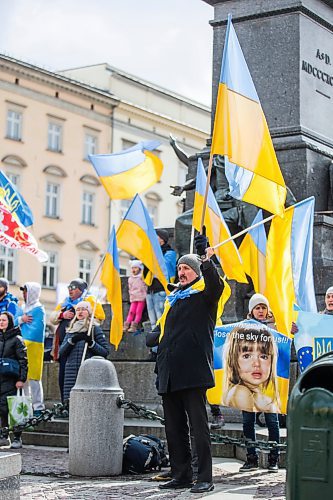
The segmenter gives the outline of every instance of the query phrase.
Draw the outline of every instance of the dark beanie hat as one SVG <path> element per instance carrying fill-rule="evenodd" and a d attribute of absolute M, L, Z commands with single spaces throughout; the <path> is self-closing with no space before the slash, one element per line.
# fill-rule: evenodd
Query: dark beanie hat
<path fill-rule="evenodd" d="M 169 234 L 167 230 L 161 229 L 156 229 L 156 232 L 159 237 L 166 243 L 168 242 L 169 238 Z"/>
<path fill-rule="evenodd" d="M 81 290 L 82 291 L 84 291 L 88 286 L 86 282 L 82 279 L 80 278 L 76 278 L 70 282 L 69 286 L 75 286 Z"/>
<path fill-rule="evenodd" d="M 201 263 L 200 259 L 197 254 L 186 254 L 180 258 L 177 265 L 179 266 L 181 264 L 185 264 L 192 268 L 199 277 L 201 273 L 200 267 Z"/>
<path fill-rule="evenodd" d="M 9 281 L 5 278 L 0 278 L 0 287 L 4 287 L 7 291 L 9 286 Z"/>

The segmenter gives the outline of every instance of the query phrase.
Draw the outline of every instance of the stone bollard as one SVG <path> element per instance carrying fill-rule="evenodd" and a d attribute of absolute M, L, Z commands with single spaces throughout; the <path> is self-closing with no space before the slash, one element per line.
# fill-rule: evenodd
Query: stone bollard
<path fill-rule="evenodd" d="M 99 356 L 95 356 L 87 360 L 81 365 L 75 385 L 70 395 L 69 430 L 69 473 L 73 475 L 86 476 L 108 476 L 122 474 L 123 444 L 124 410 L 117 407 L 117 398 L 124 393 L 119 385 L 116 371 L 113 363 Z"/>

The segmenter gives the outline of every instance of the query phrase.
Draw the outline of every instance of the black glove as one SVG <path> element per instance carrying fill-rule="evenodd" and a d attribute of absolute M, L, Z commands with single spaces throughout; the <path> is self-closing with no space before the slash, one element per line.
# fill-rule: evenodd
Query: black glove
<path fill-rule="evenodd" d="M 88 343 L 88 346 L 91 346 L 93 342 L 92 338 L 85 333 L 77 333 L 72 337 L 71 342 L 75 344 L 80 341 L 84 341 Z"/>
<path fill-rule="evenodd" d="M 207 238 L 204 234 L 200 235 L 200 234 L 194 237 L 194 243 L 196 251 L 196 252 L 199 256 L 203 256 L 206 255 L 207 242 Z"/>

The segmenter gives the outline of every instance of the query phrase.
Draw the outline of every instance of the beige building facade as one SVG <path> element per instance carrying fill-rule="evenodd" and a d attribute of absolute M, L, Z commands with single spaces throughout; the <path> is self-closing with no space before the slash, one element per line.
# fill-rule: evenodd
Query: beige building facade
<path fill-rule="evenodd" d="M 141 195 L 157 227 L 171 227 L 182 208 L 180 200 L 170 195 L 170 185 L 183 184 L 187 172 L 185 166 L 180 163 L 169 144 L 170 132 L 176 137 L 189 155 L 203 148 L 209 133 L 210 113 L 208 108 L 104 64 L 58 73 L 53 73 L 0 54 L 0 154 L 1 168 L 17 186 L 32 210 L 35 222 L 31 230 L 41 248 L 49 254 L 49 262 L 42 264 L 30 255 L 0 247 L 0 274 L 8 278 L 12 286 L 11 291 L 19 296 L 18 286 L 28 280 L 42 283 L 42 300 L 48 312 L 54 308 L 57 298 L 56 289 L 58 283 L 66 284 L 78 275 L 90 281 L 106 249 L 111 224 L 118 226 L 131 200 L 110 201 L 87 158 L 88 154 L 117 152 L 142 140 L 160 139 L 159 155 L 165 166 L 161 181 Z M 121 263 L 124 273 L 127 266 L 127 256 L 122 256 Z"/>

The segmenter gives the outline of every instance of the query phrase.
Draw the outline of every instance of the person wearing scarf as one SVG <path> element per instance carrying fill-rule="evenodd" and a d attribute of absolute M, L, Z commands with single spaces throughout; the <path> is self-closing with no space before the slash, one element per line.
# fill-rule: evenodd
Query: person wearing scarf
<path fill-rule="evenodd" d="M 26 282 L 20 289 L 23 293 L 25 304 L 22 314 L 18 317 L 18 322 L 21 328 L 22 336 L 27 347 L 28 363 L 28 379 L 25 386 L 31 394 L 34 416 L 39 416 L 41 412 L 45 407 L 43 397 L 42 374 L 43 369 L 44 351 L 45 329 L 46 323 L 44 306 L 40 303 L 41 285 L 36 282 Z"/>
<path fill-rule="evenodd" d="M 276 326 L 274 316 L 269 303 L 267 297 L 259 293 L 255 293 L 249 300 L 247 319 L 253 319 L 262 324 L 272 329 L 276 330 Z M 269 441 L 280 442 L 280 434 L 278 414 L 269 412 L 263 412 L 268 432 L 268 437 Z M 255 440 L 256 436 L 255 429 L 255 425 L 256 413 L 247 411 L 242 411 L 243 427 L 243 433 L 245 437 L 250 440 Z M 240 468 L 240 472 L 246 472 L 255 470 L 259 468 L 259 460 L 256 448 L 252 447 L 248 447 L 246 461 Z M 268 456 L 268 471 L 278 473 L 279 453 L 278 449 L 272 449 Z M 296 326 L 293 322 L 291 334 Z"/>
<path fill-rule="evenodd" d="M 64 402 L 68 401 L 70 397 L 70 392 L 75 384 L 77 376 L 82 360 L 86 342 L 87 344 L 85 359 L 95 356 L 101 356 L 106 358 L 109 353 L 109 345 L 101 328 L 98 324 L 94 324 L 89 333 L 89 325 L 91 320 L 92 310 L 91 304 L 87 301 L 80 301 L 75 307 L 75 316 L 67 329 L 64 340 L 59 349 L 59 357 L 64 363 L 64 390 L 63 394 Z"/>
<path fill-rule="evenodd" d="M 196 251 L 202 258 L 195 254 L 189 254 L 179 258 L 177 271 L 179 280 L 179 287 L 167 297 L 163 314 L 152 334 L 160 336 L 157 355 L 157 369 L 159 378 L 158 391 L 162 396 L 167 440 L 173 479 L 164 484 L 160 485 L 160 489 L 170 489 L 191 488 L 191 492 L 198 493 L 210 491 L 214 488 L 212 480 L 212 466 L 210 436 L 206 408 L 206 390 L 214 386 L 213 361 L 213 335 L 217 314 L 218 303 L 224 286 L 214 265 L 210 259 L 214 252 L 211 248 L 207 248 L 206 236 L 200 235 L 195 238 Z M 190 423 L 197 449 L 198 461 L 198 481 L 193 485 L 193 473 L 191 465 L 191 452 L 188 420 Z"/>
<path fill-rule="evenodd" d="M 325 308 L 322 312 L 322 314 L 324 314 L 333 315 L 333 286 L 332 286 L 328 288 L 325 295 Z"/>
<path fill-rule="evenodd" d="M 65 337 L 66 329 L 71 321 L 73 320 L 75 312 L 75 306 L 80 302 L 84 300 L 89 302 L 93 308 L 96 300 L 93 296 L 87 293 L 88 285 L 82 278 L 76 278 L 69 283 L 68 288 L 68 296 L 61 302 L 57 306 L 50 316 L 50 323 L 57 327 L 55 333 L 52 351 L 53 360 L 59 362 L 59 374 L 58 379 L 62 403 L 64 400 L 63 396 L 64 376 L 64 362 L 59 357 L 59 349 Z M 105 314 L 101 303 L 97 301 L 95 312 L 95 319 L 101 322 L 105 319 Z"/>

